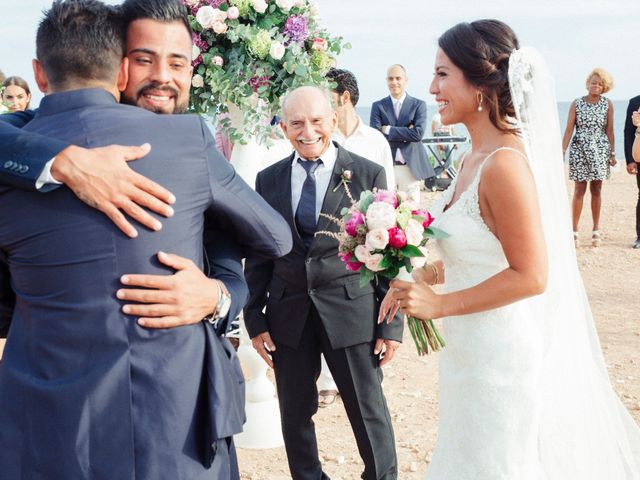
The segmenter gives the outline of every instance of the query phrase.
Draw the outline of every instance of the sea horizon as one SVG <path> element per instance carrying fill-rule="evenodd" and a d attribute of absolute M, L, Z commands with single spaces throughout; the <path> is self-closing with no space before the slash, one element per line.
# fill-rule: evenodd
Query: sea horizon
<path fill-rule="evenodd" d="M 614 132 L 616 159 L 620 162 L 624 162 L 624 126 L 628 100 L 619 100 L 611 99 L 613 104 L 614 116 Z M 569 109 L 572 101 L 557 101 L 558 108 L 559 120 L 561 131 L 562 136 L 565 130 Z M 356 110 L 365 123 L 369 124 L 371 105 L 366 106 L 357 106 Z M 428 129 L 424 136 L 429 136 L 431 119 L 437 111 L 436 104 L 427 104 L 427 109 Z M 458 124 L 453 127 L 456 129 L 456 134 L 467 136 L 467 132 L 463 125 Z"/>

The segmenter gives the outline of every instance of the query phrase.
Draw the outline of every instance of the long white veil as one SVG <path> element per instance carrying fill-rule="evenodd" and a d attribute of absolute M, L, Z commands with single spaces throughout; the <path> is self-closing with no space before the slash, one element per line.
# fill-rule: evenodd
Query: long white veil
<path fill-rule="evenodd" d="M 543 402 L 539 447 L 542 466 L 548 480 L 586 479 L 611 480 L 640 480 L 640 429 L 626 410 L 611 386 L 583 283 L 578 269 L 573 241 L 561 150 L 560 130 L 553 80 L 540 54 L 532 48 L 523 48 L 512 53 L 509 65 L 509 82 L 519 125 L 538 192 L 549 259 L 549 278 L 546 292 L 531 302 L 536 310 L 545 339 L 545 359 L 540 388 Z"/>

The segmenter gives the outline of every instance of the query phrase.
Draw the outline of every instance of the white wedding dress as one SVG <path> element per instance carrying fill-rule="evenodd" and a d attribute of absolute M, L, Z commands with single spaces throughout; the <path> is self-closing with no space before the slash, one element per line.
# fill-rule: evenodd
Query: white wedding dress
<path fill-rule="evenodd" d="M 440 353 L 439 383 L 440 387 L 438 441 L 426 476 L 426 480 L 640 480 L 640 430 L 611 387 L 575 257 L 571 234 L 566 188 L 564 181 L 555 96 L 542 60 L 535 51 L 525 49 L 514 52 L 510 62 L 510 83 L 528 160 L 536 181 L 549 259 L 549 281 L 544 294 L 488 311 L 443 319 L 443 335 L 447 345 Z M 508 266 L 501 244 L 482 219 L 478 201 L 483 162 L 470 185 L 453 204 L 449 205 L 456 189 L 456 179 L 430 210 L 436 218 L 436 226 L 451 235 L 436 242 L 446 269 L 445 291 L 456 291 L 477 285 Z"/>
<path fill-rule="evenodd" d="M 513 479 L 523 480 L 543 478 L 539 470 L 537 450 L 537 427 L 540 415 L 540 384 L 543 352 L 542 333 L 534 312 L 525 300 L 490 311 L 443 319 L 443 332 L 447 344 L 440 354 L 440 395 L 438 444 L 427 479 Z M 455 291 L 471 287 L 505 269 L 508 265 L 499 242 L 481 219 L 477 194 L 482 165 L 467 190 L 443 214 L 442 209 L 451 202 L 456 186 L 456 180 L 431 209 L 439 228 L 449 233 L 450 237 L 437 241 L 437 248 L 446 267 L 446 291 Z"/>

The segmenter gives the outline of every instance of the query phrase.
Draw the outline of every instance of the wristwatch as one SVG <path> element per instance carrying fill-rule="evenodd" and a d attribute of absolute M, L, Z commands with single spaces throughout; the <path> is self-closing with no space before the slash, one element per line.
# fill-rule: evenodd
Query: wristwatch
<path fill-rule="evenodd" d="M 219 288 L 219 299 L 215 311 L 211 314 L 202 319 L 212 324 L 217 324 L 218 321 L 225 318 L 228 314 L 232 303 L 231 298 L 228 292 L 223 287 L 221 281 L 216 281 Z"/>

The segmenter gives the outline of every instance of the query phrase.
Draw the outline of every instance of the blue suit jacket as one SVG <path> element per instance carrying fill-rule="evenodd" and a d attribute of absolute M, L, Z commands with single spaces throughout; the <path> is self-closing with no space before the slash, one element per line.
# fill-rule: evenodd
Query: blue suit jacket
<path fill-rule="evenodd" d="M 20 112 L 18 113 L 0 115 L 0 184 L 10 184 L 25 189 L 35 190 L 35 184 L 46 163 L 53 158 L 61 151 L 70 145 L 70 143 L 22 131 L 20 127 L 24 126 L 33 116 L 33 112 Z M 47 191 L 55 188 L 55 185 L 48 185 L 43 187 L 42 191 Z"/>
<path fill-rule="evenodd" d="M 0 185 L 5 184 L 28 190 L 35 190 L 36 181 L 40 175 L 46 163 L 71 144 L 54 138 L 43 136 L 27 130 L 21 130 L 34 116 L 36 112 L 32 110 L 0 115 Z M 211 228 L 204 228 L 208 234 L 205 244 L 205 256 L 206 272 L 210 278 L 221 280 L 225 285 L 231 297 L 231 307 L 226 318 L 215 327 L 218 334 L 225 334 L 232 322 L 228 321 L 237 317 L 243 309 L 248 297 L 248 287 L 243 273 L 242 259 L 245 254 L 226 238 L 225 233 Z M 58 188 L 59 184 L 46 184 L 39 189 L 40 192 L 47 192 Z"/>
<path fill-rule="evenodd" d="M 399 118 L 396 118 L 391 97 L 389 96 L 373 103 L 370 116 L 370 126 L 378 130 L 385 125 L 389 125 L 390 129 L 386 137 L 392 150 L 392 154 L 395 160 L 396 151 L 400 149 L 409 169 L 417 179 L 425 179 L 435 175 L 434 169 L 429 162 L 426 151 L 421 141 L 427 125 L 427 114 L 426 103 L 407 94 L 400 111 Z"/>
<path fill-rule="evenodd" d="M 214 139 L 199 117 L 158 115 L 134 107 L 119 105 L 105 90 L 91 89 L 48 95 L 28 130 L 83 146 L 152 143 L 152 153 L 131 165 L 141 174 L 163 183 L 176 194 L 175 215 L 165 221 L 161 232 L 142 231 L 137 239 L 126 238 L 104 215 L 79 201 L 65 186 L 45 195 L 0 185 L 0 302 L 0 326 L 10 324 L 4 357 L 0 363 L 0 459 L 3 478 L 180 480 L 233 478 L 228 465 L 212 476 L 211 464 L 218 465 L 227 452 L 224 438 L 239 432 L 243 419 L 242 381 L 216 333 L 205 323 L 164 330 L 144 329 L 121 311 L 122 303 L 114 296 L 121 275 L 127 272 L 168 273 L 154 256 L 159 250 L 176 252 L 202 265 L 204 216 L 225 231 L 234 232 L 232 240 L 256 253 L 273 257 L 285 254 L 291 247 L 291 234 L 285 221 L 240 179 L 214 147 Z"/>

